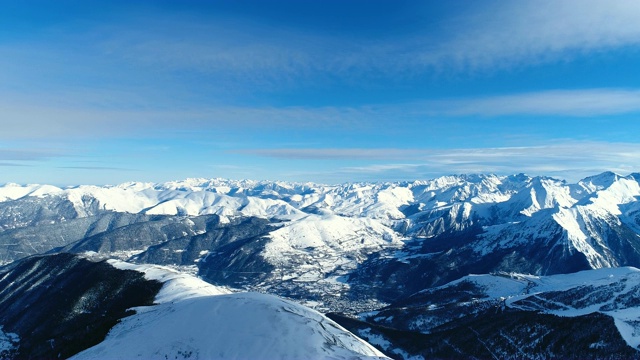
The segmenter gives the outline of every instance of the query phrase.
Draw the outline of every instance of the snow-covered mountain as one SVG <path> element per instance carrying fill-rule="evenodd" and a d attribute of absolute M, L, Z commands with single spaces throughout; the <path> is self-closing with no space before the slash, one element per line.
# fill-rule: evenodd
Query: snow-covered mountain
<path fill-rule="evenodd" d="M 214 286 L 194 277 L 155 265 L 134 265 L 118 261 L 94 262 L 68 253 L 31 258 L 21 261 L 0 277 L 0 321 L 4 345 L 3 358 L 46 358 L 101 359 L 300 359 L 343 359 L 386 358 L 382 353 L 319 313 L 298 304 L 269 295 L 254 293 L 233 293 L 227 289 Z"/>
<path fill-rule="evenodd" d="M 27 185 L 7 184 L 0 187 L 0 217 L 2 229 L 16 228 L 45 222 L 54 223 L 108 211 L 150 215 L 187 215 L 191 216 L 215 214 L 225 217 L 250 216 L 291 220 L 303 217 L 310 213 L 334 214 L 345 217 L 363 217 L 376 220 L 405 234 L 421 237 L 432 237 L 450 229 L 459 230 L 477 218 L 485 225 L 520 221 L 544 210 L 586 207 L 595 212 L 607 212 L 620 215 L 619 205 L 637 202 L 639 173 L 623 177 L 610 172 L 586 178 L 576 184 L 570 184 L 550 178 L 532 177 L 522 174 L 510 176 L 482 175 L 468 175 L 448 176 L 435 179 L 396 183 L 350 183 L 339 185 L 306 184 L 278 182 L 193 179 L 156 184 L 150 183 L 127 183 L 115 186 L 77 186 L 64 189 L 49 185 Z M 575 237 L 586 230 L 573 228 L 570 223 L 562 223 L 563 228 Z M 433 221 L 442 218 L 449 221 Z"/>
<path fill-rule="evenodd" d="M 64 188 L 47 185 L 7 185 L 0 187 L 0 262 L 12 270 L 37 253 L 76 253 L 103 259 L 121 259 L 138 265 L 159 264 L 188 273 L 214 285 L 277 295 L 321 311 L 354 314 L 380 310 L 380 317 L 355 319 L 334 313 L 335 318 L 392 356 L 409 357 L 413 354 L 448 357 L 460 355 L 438 342 L 453 343 L 454 334 L 470 326 L 479 333 L 497 331 L 496 326 L 479 326 L 496 314 L 496 299 L 478 290 L 481 277 L 468 278 L 469 274 L 520 273 L 518 280 L 486 275 L 488 280 L 510 291 L 499 296 L 513 299 L 506 302 L 497 322 L 510 331 L 507 339 L 532 339 L 515 323 L 533 321 L 526 326 L 550 331 L 549 339 L 560 339 L 568 332 L 557 319 L 562 294 L 573 294 L 573 287 L 561 287 L 549 292 L 560 297 L 551 301 L 515 300 L 521 284 L 529 286 L 545 276 L 640 265 L 640 173 L 623 176 L 608 172 L 586 178 L 574 184 L 547 177 L 483 175 L 459 175 L 397 183 L 352 183 L 337 185 L 218 179 L 193 179 L 163 183 L 128 183 L 115 186 L 79 186 Z M 584 339 L 572 338 L 574 343 L 612 350 L 637 358 L 635 340 L 636 320 L 633 302 L 640 292 L 628 291 L 628 311 L 602 301 L 570 319 L 573 327 L 596 326 L 622 335 L 589 343 Z M 254 300 L 231 293 L 208 300 L 184 300 L 232 313 L 236 311 L 222 300 L 229 297 L 251 309 Z M 560 342 L 549 340 L 537 354 L 565 357 Z M 11 345 L 16 333 L 0 322 L 0 349 Z M 534 349 L 518 346 L 509 347 L 495 339 L 493 348 L 504 352 Z M 434 348 L 433 352 L 421 352 L 408 339 L 418 339 Z M 279 314 L 283 300 L 269 298 L 267 307 Z M 120 328 L 120 338 L 142 336 L 136 329 Z M 475 346 L 459 354 L 472 354 L 484 345 L 468 341 Z M 191 311 L 177 307 L 171 310 L 191 317 Z M 585 294 L 597 297 L 606 292 L 581 290 Z M 141 314 L 140 322 L 153 321 L 153 315 Z M 635 281 L 631 273 L 624 274 L 627 283 Z M 470 301 L 469 295 L 488 301 Z M 392 332 L 380 330 L 379 326 L 393 328 Z M 586 351 L 584 357 L 600 356 Z M 567 285 L 573 280 L 559 277 Z M 597 330 L 586 337 L 596 338 Z M 167 303 L 153 309 L 173 306 Z M 105 343 L 103 352 L 113 346 Z"/>
<path fill-rule="evenodd" d="M 157 184 L 147 183 L 128 183 L 115 186 L 78 186 L 64 189 L 46 185 L 5 185 L 0 191 L 0 242 L 0 257 L 6 263 L 25 256 L 46 251 L 93 251 L 137 262 L 148 262 L 189 268 L 211 282 L 290 296 L 324 304 L 352 299 L 358 302 L 374 300 L 390 301 L 431 286 L 443 284 L 470 273 L 513 271 L 541 275 L 617 266 L 640 266 L 640 195 L 639 174 L 624 176 L 604 172 L 573 184 L 547 177 L 479 175 L 462 175 L 399 183 L 354 183 L 338 185 L 213 179 L 195 179 Z"/>

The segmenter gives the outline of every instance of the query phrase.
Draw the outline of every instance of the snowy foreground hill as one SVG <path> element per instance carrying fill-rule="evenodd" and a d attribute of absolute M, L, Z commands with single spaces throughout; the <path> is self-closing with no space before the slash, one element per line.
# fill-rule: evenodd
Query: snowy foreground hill
<path fill-rule="evenodd" d="M 155 265 L 134 265 L 118 261 L 94 262 L 70 254 L 47 255 L 24 260 L 0 279 L 0 299 L 1 319 L 5 329 L 2 356 L 22 358 L 55 358 L 73 355 L 72 359 L 215 359 L 299 359 L 303 358 L 338 359 L 383 358 L 384 355 L 321 314 L 297 304 L 269 295 L 253 293 L 233 293 L 188 275 Z M 106 318 L 112 323 L 112 329 L 99 323 Z M 19 311 L 34 307 L 35 311 Z"/>
<path fill-rule="evenodd" d="M 332 359 L 381 358 L 385 356 L 370 345 L 347 332 L 340 326 L 319 313 L 295 303 L 267 295 L 255 293 L 230 293 L 187 275 L 180 275 L 156 266 L 134 266 L 120 262 L 109 262 L 117 268 L 143 271 L 147 278 L 162 281 L 164 286 L 156 296 L 156 305 L 136 309 L 137 314 L 126 318 L 112 329 L 105 341 L 73 357 L 73 359 L 87 359 L 102 358 L 115 359 L 150 358 L 237 359 L 299 359 L 303 358 Z"/>
<path fill-rule="evenodd" d="M 170 310 L 192 314 L 203 307 L 234 313 L 234 302 L 251 308 L 254 295 L 236 291 L 252 291 L 280 296 L 321 311 L 394 357 L 600 357 L 608 351 L 620 358 L 637 357 L 640 292 L 633 287 L 637 277 L 635 267 L 640 267 L 640 173 L 623 176 L 608 172 L 586 178 L 573 184 L 547 177 L 479 175 L 461 175 L 398 183 L 352 183 L 339 185 L 212 179 L 195 179 L 157 184 L 129 183 L 113 186 L 79 186 L 63 188 L 47 185 L 7 185 L 0 187 L 0 260 L 5 272 L 14 271 L 36 254 L 77 254 L 95 259 L 119 259 L 142 267 L 155 264 L 193 275 L 213 285 L 236 289 L 233 294 L 188 301 L 193 307 Z M 118 324 L 102 344 L 78 355 L 83 356 L 114 348 L 109 341 L 143 335 L 125 327 L 136 321 L 150 324 L 168 303 L 162 303 L 149 313 L 141 311 Z M 586 283 L 608 269 L 617 269 L 614 278 L 590 287 L 569 286 L 579 280 Z M 1 322 L 0 345 L 13 343 L 8 323 Z M 233 332 L 204 324 L 200 324 L 221 339 Z M 276 314 L 283 299 L 261 297 Z M 594 328 L 591 333 L 567 331 L 570 326 Z M 593 298 L 594 303 L 582 307 L 571 302 Z M 552 288 L 539 285 L 549 281 L 558 285 Z M 538 346 L 515 345 L 529 341 Z M 582 271 L 583 277 L 567 275 Z M 501 340 L 489 338 L 498 333 Z"/>

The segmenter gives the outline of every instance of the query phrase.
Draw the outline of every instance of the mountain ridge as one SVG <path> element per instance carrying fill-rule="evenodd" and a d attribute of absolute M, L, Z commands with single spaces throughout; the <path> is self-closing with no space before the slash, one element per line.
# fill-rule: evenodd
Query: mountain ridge
<path fill-rule="evenodd" d="M 349 183 L 338 185 L 219 179 L 189 179 L 156 184 L 133 182 L 107 187 L 77 186 L 64 189 L 43 185 L 0 187 L 0 196 L 14 198 L 0 203 L 0 239 L 10 244 L 2 255 L 6 262 L 38 252 L 49 251 L 95 251 L 130 260 L 191 267 L 211 281 L 237 280 L 226 285 L 257 290 L 286 286 L 286 296 L 306 297 L 313 293 L 313 281 L 337 290 L 334 295 L 352 293 L 369 273 L 382 273 L 397 276 L 417 277 L 416 287 L 427 287 L 445 283 L 470 272 L 517 271 L 541 275 L 615 266 L 640 266 L 640 186 L 634 175 L 624 176 L 605 171 L 572 184 L 548 177 L 533 177 L 523 174 L 504 176 L 489 174 L 452 175 L 429 180 L 375 183 Z M 48 234 L 65 233 L 60 229 L 70 224 L 88 234 L 79 219 L 95 217 L 96 221 L 115 213 L 132 214 L 140 217 L 93 234 L 91 246 L 87 236 L 68 236 L 67 243 Z M 212 229 L 192 225 L 197 218 L 215 217 L 214 221 L 225 236 L 241 222 L 233 219 L 266 219 L 259 229 L 242 231 L 234 240 L 213 241 L 204 234 Z M 229 264 L 231 258 L 248 273 L 262 274 L 255 281 L 235 275 L 241 269 L 211 267 L 214 262 Z M 21 231 L 25 227 L 48 230 L 37 234 Z M 384 282 L 395 292 L 395 285 L 385 278 Z M 159 216 L 168 217 L 162 223 L 154 219 Z M 295 265 L 304 271 L 290 271 Z M 113 239 L 123 238 L 119 246 Z M 127 240 L 134 235 L 139 242 Z M 380 286 L 383 294 L 388 286 Z"/>

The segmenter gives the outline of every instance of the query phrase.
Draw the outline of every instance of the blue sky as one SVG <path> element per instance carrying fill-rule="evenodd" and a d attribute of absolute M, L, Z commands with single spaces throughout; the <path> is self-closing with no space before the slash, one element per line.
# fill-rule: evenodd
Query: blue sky
<path fill-rule="evenodd" d="M 275 1 L 0 1 L 0 183 L 114 184 L 132 180 L 157 182 L 195 177 L 215 177 L 324 182 L 413 180 L 459 173 L 481 173 L 546 175 L 572 180 L 607 170 L 624 174 L 640 171 L 640 21 L 640 2 L 635 0 L 497 1 Z"/>

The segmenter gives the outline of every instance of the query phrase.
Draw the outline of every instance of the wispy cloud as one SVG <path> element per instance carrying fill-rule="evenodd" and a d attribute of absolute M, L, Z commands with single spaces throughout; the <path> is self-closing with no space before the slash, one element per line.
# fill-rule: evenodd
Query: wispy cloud
<path fill-rule="evenodd" d="M 638 157 L 637 161 L 640 165 L 640 144 L 632 143 L 618 143 L 568 140 L 564 141 L 558 140 L 544 145 L 511 147 L 481 148 L 433 149 L 417 149 L 379 148 L 375 149 L 347 148 L 325 148 L 311 149 L 307 148 L 289 149 L 249 149 L 233 151 L 239 153 L 287 159 L 331 159 L 335 158 L 384 160 L 398 158 L 428 160 L 435 163 L 450 164 L 475 162 L 479 160 L 498 160 L 520 158 L 575 159 L 579 158 L 605 160 L 625 159 L 629 161 Z"/>
<path fill-rule="evenodd" d="M 361 149 L 290 149 L 286 151 L 266 152 L 254 152 L 255 155 L 278 157 L 285 159 L 339 159 L 371 160 L 376 162 L 357 166 L 341 167 L 338 171 L 344 179 L 356 178 L 369 180 L 384 178 L 399 180 L 413 179 L 418 177 L 427 178 L 449 173 L 487 173 L 508 174 L 525 172 L 536 175 L 540 174 L 556 176 L 571 180 L 577 180 L 585 176 L 605 171 L 613 171 L 621 173 L 635 172 L 640 170 L 640 144 L 581 141 L 568 140 L 554 142 L 538 146 L 436 150 L 430 149 L 377 149 L 366 154 L 367 150 Z M 398 158 L 398 162 L 388 163 L 391 158 Z"/>
<path fill-rule="evenodd" d="M 431 51 L 424 51 L 415 61 L 429 65 L 449 61 L 455 66 L 475 69 L 479 68 L 510 67 L 517 65 L 533 64 L 560 60 L 564 61 L 586 53 L 627 46 L 640 46 L 640 23 L 636 20 L 640 15 L 640 4 L 633 0 L 616 0 L 605 2 L 594 0 L 568 0 L 562 1 L 544 0 L 540 1 L 526 0 L 515 2 L 496 1 L 458 19 L 457 23 L 449 23 L 451 36 L 446 38 Z"/>
<path fill-rule="evenodd" d="M 24 167 L 29 166 L 31 165 L 16 163 L 0 162 L 0 167 Z"/>
<path fill-rule="evenodd" d="M 106 39 L 93 45 L 113 59 L 124 60 L 129 63 L 142 64 L 166 71 L 186 71 L 217 76 L 219 80 L 245 81 L 253 86 L 259 86 L 289 83 L 312 72 L 332 72 L 339 61 L 330 61 L 325 49 L 332 48 L 338 53 L 347 49 L 337 40 L 321 35 L 305 34 L 292 30 L 287 31 L 271 26 L 239 19 L 208 18 L 193 15 L 189 16 L 156 14 L 155 20 L 137 19 L 118 28 L 107 27 L 94 29 L 104 35 Z"/>
<path fill-rule="evenodd" d="M 374 159 L 378 160 L 383 159 L 400 159 L 409 157 L 411 158 L 424 152 L 420 150 L 406 149 L 395 149 L 391 148 L 383 149 L 376 148 L 370 149 L 361 148 L 355 149 L 321 148 L 317 149 L 301 148 L 290 149 L 282 148 L 280 149 L 247 149 L 231 150 L 227 152 L 233 153 L 268 157 L 286 159 Z"/>
<path fill-rule="evenodd" d="M 640 111 L 640 90 L 632 89 L 587 89 L 583 90 L 557 90 L 501 96 L 439 101 L 428 101 L 423 104 L 425 112 L 435 115 L 464 116 L 474 115 L 487 116 L 522 115 L 584 116 L 592 116 L 621 114 Z"/>
<path fill-rule="evenodd" d="M 425 119 L 437 119 L 468 116 L 501 117 L 516 115 L 531 115 L 581 117 L 624 114 L 640 112 L 640 89 L 586 89 L 582 90 L 559 90 L 501 96 L 434 100 L 394 104 L 375 104 L 364 106 L 307 107 L 197 107 L 188 109 L 180 108 L 148 108 L 137 110 L 123 110 L 75 105 L 65 107 L 57 106 L 49 98 L 50 106 L 45 99 L 41 104 L 0 101 L 3 118 L 0 122 L 3 128 L 0 139 L 33 138 L 73 138 L 91 136 L 99 138 L 120 137 L 140 137 L 145 138 L 166 135 L 168 131 L 173 135 L 222 130 L 228 132 L 255 131 L 269 129 L 296 129 L 315 130 L 331 128 L 337 131 L 348 131 L 413 126 Z M 287 149 L 261 150 L 264 155 L 276 156 Z M 15 153 L 11 156 L 47 156 L 47 153 Z M 11 154 L 5 150 L 0 149 L 0 159 Z M 371 152 L 363 149 L 363 157 Z M 309 156 L 302 152 L 298 156 Z"/>
<path fill-rule="evenodd" d="M 391 37 L 375 39 L 366 39 L 313 32 L 292 28 L 278 28 L 270 25 L 238 19 L 208 19 L 195 16 L 185 17 L 176 16 L 160 21 L 127 23 L 124 29 L 111 29 L 107 39 L 99 43 L 105 53 L 134 62 L 142 62 L 168 69 L 178 69 L 217 74 L 232 79 L 243 78 L 254 85 L 266 82 L 283 84 L 296 82 L 314 74 L 340 75 L 349 79 L 375 74 L 395 77 L 451 68 L 457 70 L 502 68 L 571 59 L 582 54 L 614 48 L 640 45 L 640 7 L 636 0 L 614 0 L 605 2 L 596 0 L 537 1 L 527 0 L 509 3 L 495 1 L 469 7 L 470 11 L 455 18 L 444 19 L 438 31 L 421 29 Z"/>
<path fill-rule="evenodd" d="M 61 166 L 56 168 L 61 169 L 65 169 L 86 170 L 95 170 L 114 171 L 140 171 L 134 169 L 118 167 L 98 166 Z"/>
<path fill-rule="evenodd" d="M 153 137 L 170 131 L 172 135 L 178 136 L 182 132 L 221 130 L 230 131 L 243 131 L 247 128 L 260 129 L 276 127 L 311 128 L 334 127 L 338 130 L 342 127 L 356 128 L 364 126 L 372 119 L 380 118 L 380 114 L 365 107 L 356 108 L 346 107 L 286 107 L 280 108 L 266 107 L 262 108 L 250 107 L 228 107 L 184 109 L 179 108 L 165 109 L 118 110 L 83 106 L 71 106 L 65 107 L 28 103 L 9 104 L 0 102 L 3 118 L 0 123 L 3 127 L 0 138 L 10 139 L 19 138 L 74 138 L 91 135 L 98 138 L 121 137 Z"/>
<path fill-rule="evenodd" d="M 20 148 L 0 148 L 0 161 L 34 161 L 45 160 L 52 157 L 57 156 L 63 155 L 59 149 L 50 149 L 32 148 L 28 149 Z"/>
<path fill-rule="evenodd" d="M 432 100 L 423 104 L 345 108 L 233 108 L 193 109 L 194 99 L 211 104 L 223 95 L 235 99 L 236 103 L 252 103 L 227 94 L 240 87 L 242 93 L 269 92 L 298 87 L 325 89 L 337 84 L 363 84 L 374 87 L 442 71 L 490 70 L 555 61 L 563 61 L 605 50 L 640 46 L 640 6 L 636 0 L 591 0 L 541 1 L 525 0 L 511 3 L 489 1 L 470 7 L 456 18 L 442 18 L 442 25 L 382 37 L 368 38 L 268 24 L 234 17 L 177 13 L 150 8 L 144 17 L 124 16 L 116 22 L 111 17 L 96 23 L 86 22 L 81 29 L 62 27 L 48 33 L 48 37 L 25 37 L 24 41 L 0 44 L 0 82 L 10 85 L 0 93 L 3 131 L 0 137 L 27 136 L 41 131 L 43 137 L 96 132 L 107 135 L 145 128 L 151 130 L 179 121 L 189 127 L 193 124 L 260 124 L 268 121 L 293 126 L 300 124 L 361 124 L 407 113 L 442 115 L 566 114 L 572 116 L 638 111 L 639 90 L 635 89 L 595 89 L 533 93 L 493 98 L 457 99 L 442 102 Z M 23 90 L 30 101 L 22 106 L 10 97 Z M 168 108 L 169 104 L 183 109 Z"/>

